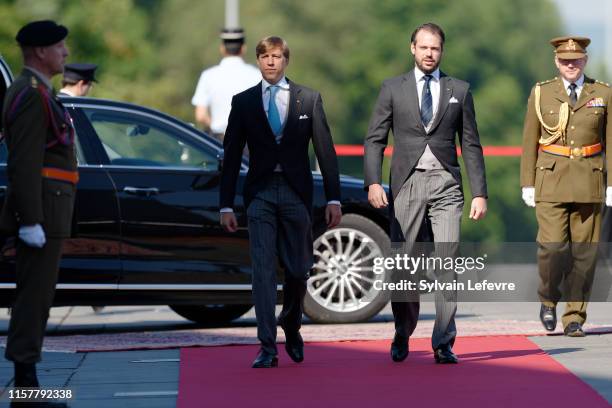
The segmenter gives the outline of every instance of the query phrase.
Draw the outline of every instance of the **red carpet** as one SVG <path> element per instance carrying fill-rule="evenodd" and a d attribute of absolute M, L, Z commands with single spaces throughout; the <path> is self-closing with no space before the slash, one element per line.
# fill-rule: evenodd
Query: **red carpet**
<path fill-rule="evenodd" d="M 443 366 L 434 364 L 429 339 L 411 339 L 409 358 L 401 364 L 393 363 L 389 356 L 389 341 L 366 341 L 319 343 L 306 343 L 305 360 L 302 364 L 293 363 L 284 351 L 283 344 L 279 345 L 279 369 L 251 369 L 250 365 L 258 350 L 258 346 L 235 346 L 187 348 L 181 350 L 178 407 L 365 407 L 451 407 L 455 408 L 488 406 L 503 407 L 590 407 L 609 407 L 608 403 L 590 387 L 546 354 L 536 345 L 523 336 L 498 336 L 500 337 L 458 338 L 454 348 L 460 359 L 460 365 Z"/>

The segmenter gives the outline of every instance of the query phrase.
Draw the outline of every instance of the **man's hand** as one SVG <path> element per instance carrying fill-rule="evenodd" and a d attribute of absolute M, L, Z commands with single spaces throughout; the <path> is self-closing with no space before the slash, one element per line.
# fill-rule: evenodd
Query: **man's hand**
<path fill-rule="evenodd" d="M 608 207 L 612 207 L 612 187 L 607 187 L 606 192 L 606 206 Z"/>
<path fill-rule="evenodd" d="M 325 212 L 325 217 L 328 229 L 334 228 L 336 226 L 340 223 L 342 217 L 341 206 L 337 204 L 327 204 Z"/>
<path fill-rule="evenodd" d="M 482 197 L 474 197 L 472 200 L 470 213 L 469 218 L 475 220 L 483 219 L 486 214 L 487 210 L 487 203 L 486 198 Z"/>
<path fill-rule="evenodd" d="M 372 184 L 368 186 L 368 200 L 371 205 L 375 208 L 383 208 L 388 206 L 388 201 L 386 193 L 383 187 L 379 184 Z"/>
<path fill-rule="evenodd" d="M 40 224 L 34 224 L 36 225 L 24 226 L 20 226 L 18 233 L 20 239 L 27 245 L 31 247 L 41 248 L 45 245 L 46 241 L 44 230 Z"/>
<path fill-rule="evenodd" d="M 529 207 L 535 207 L 535 188 L 533 187 L 523 187 L 522 190 L 522 198 L 525 204 Z"/>
<path fill-rule="evenodd" d="M 238 228 L 238 224 L 234 213 L 232 212 L 224 212 L 220 214 L 220 220 L 221 224 L 227 232 L 236 232 Z"/>

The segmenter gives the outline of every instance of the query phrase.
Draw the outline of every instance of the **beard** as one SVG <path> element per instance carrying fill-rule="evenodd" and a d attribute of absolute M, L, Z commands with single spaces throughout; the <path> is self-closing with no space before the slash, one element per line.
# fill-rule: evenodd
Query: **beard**
<path fill-rule="evenodd" d="M 421 62 L 416 59 L 415 58 L 415 63 L 416 65 L 423 73 L 428 74 L 432 74 L 439 66 L 439 60 L 433 68 L 431 68 L 425 67 Z"/>

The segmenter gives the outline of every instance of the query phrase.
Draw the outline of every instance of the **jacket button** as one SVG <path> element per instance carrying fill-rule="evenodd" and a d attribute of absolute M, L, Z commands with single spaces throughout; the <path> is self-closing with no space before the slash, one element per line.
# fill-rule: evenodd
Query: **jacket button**
<path fill-rule="evenodd" d="M 571 142 L 570 140 L 570 144 L 573 145 L 574 143 L 573 139 Z"/>
<path fill-rule="evenodd" d="M 540 170 L 543 170 L 545 168 L 542 166 L 541 165 Z"/>
<path fill-rule="evenodd" d="M 572 125 L 571 128 L 573 131 L 575 128 L 575 126 Z"/>

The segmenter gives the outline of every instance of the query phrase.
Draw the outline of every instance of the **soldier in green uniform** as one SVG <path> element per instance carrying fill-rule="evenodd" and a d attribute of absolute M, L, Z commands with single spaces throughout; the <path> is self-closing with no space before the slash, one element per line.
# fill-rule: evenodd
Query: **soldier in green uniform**
<path fill-rule="evenodd" d="M 602 202 L 612 205 L 612 187 L 604 188 L 604 168 L 612 169 L 612 154 L 604 155 L 605 147 L 612 144 L 612 118 L 609 108 L 612 102 L 612 93 L 608 85 L 587 77 L 583 73 L 587 60 L 586 48 L 591 40 L 583 37 L 562 37 L 551 40 L 555 53 L 555 62 L 560 75 L 554 79 L 536 84 L 530 95 L 524 125 L 520 180 L 523 199 L 528 206 L 535 207 L 538 226 L 538 265 L 541 282 L 538 291 L 541 302 L 540 318 L 546 330 L 553 331 L 557 325 L 556 305 L 563 293 L 568 301 L 562 319 L 565 336 L 580 337 L 585 335 L 582 327 L 586 319 L 587 302 L 592 283 L 596 260 L 596 245 L 600 237 Z"/>
<path fill-rule="evenodd" d="M 3 133 L 8 147 L 7 170 L 9 182 L 7 197 L 0 216 L 0 228 L 4 231 L 16 235 L 16 295 L 11 315 L 5 357 L 15 363 L 15 387 L 39 387 L 35 364 L 41 360 L 41 349 L 50 307 L 53 301 L 57 279 L 63 238 L 70 237 L 76 185 L 78 178 L 72 121 L 63 105 L 56 97 L 50 81 L 54 75 L 61 73 L 68 53 L 64 40 L 68 33 L 66 28 L 51 21 L 36 21 L 23 26 L 15 37 L 22 50 L 24 69 L 7 91 L 2 112 Z"/>

